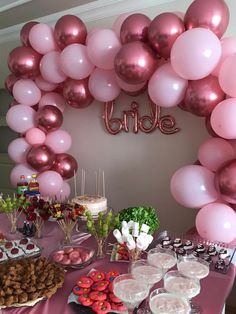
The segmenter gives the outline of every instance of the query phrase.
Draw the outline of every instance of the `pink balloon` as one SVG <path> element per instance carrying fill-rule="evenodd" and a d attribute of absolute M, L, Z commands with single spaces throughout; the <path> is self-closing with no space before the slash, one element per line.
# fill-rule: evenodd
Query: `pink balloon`
<path fill-rule="evenodd" d="M 50 52 L 42 57 L 40 64 L 40 69 L 42 77 L 47 81 L 51 83 L 55 83 L 55 84 L 63 82 L 67 77 L 66 76 L 61 69 L 60 64 L 60 53 L 56 51 L 52 51 L 54 52 Z"/>
<path fill-rule="evenodd" d="M 154 18 L 150 25 L 148 32 L 148 38 L 152 48 L 157 52 L 157 54 L 164 58 L 170 58 L 171 49 L 175 41 L 185 30 L 184 24 L 182 20 L 178 16 L 173 13 L 166 12 L 161 14 Z"/>
<path fill-rule="evenodd" d="M 27 23 L 26 23 L 22 28 L 20 32 L 20 39 L 23 45 L 26 46 L 31 46 L 30 44 L 29 37 L 29 33 L 33 26 L 39 23 L 35 21 L 31 21 Z"/>
<path fill-rule="evenodd" d="M 74 157 L 69 154 L 65 153 L 61 153 L 63 154 L 57 154 L 54 161 L 52 170 L 54 170 L 58 172 L 62 177 L 64 179 L 69 179 L 73 177 L 77 171 L 78 167 L 77 161 L 76 161 Z"/>
<path fill-rule="evenodd" d="M 114 100 L 120 93 L 120 88 L 117 83 L 116 78 L 114 71 L 110 70 L 105 70 L 97 68 L 91 73 L 89 80 L 89 89 L 91 93 L 95 99 L 102 102 L 106 102 Z"/>
<path fill-rule="evenodd" d="M 25 138 L 27 142 L 31 145 L 41 145 L 45 142 L 46 136 L 44 132 L 38 128 L 30 128 L 26 133 Z"/>
<path fill-rule="evenodd" d="M 63 181 L 63 184 L 60 190 L 55 196 L 55 197 L 57 200 L 62 202 L 68 199 L 70 195 L 71 191 L 70 185 L 67 182 Z"/>
<path fill-rule="evenodd" d="M 193 80 L 197 80 L 205 77 L 209 75 L 214 69 L 218 63 L 220 59 L 221 55 L 221 45 L 219 40 L 216 35 L 209 30 L 204 28 L 194 28 L 196 29 L 189 30 L 180 35 L 176 40 L 173 45 L 171 52 L 171 63 L 174 70 L 182 77 L 186 79 Z"/>
<path fill-rule="evenodd" d="M 57 88 L 57 84 L 52 83 L 45 80 L 44 80 L 42 76 L 41 75 L 37 77 L 36 76 L 35 81 L 36 85 L 43 91 L 49 92 L 55 90 Z"/>
<path fill-rule="evenodd" d="M 24 175 L 28 182 L 32 179 L 31 178 L 32 174 L 37 174 L 37 171 L 36 171 L 27 165 L 25 164 L 18 164 L 11 170 L 10 177 L 10 181 L 13 187 L 17 188 L 17 184 L 20 180 L 20 176 L 23 175 Z"/>
<path fill-rule="evenodd" d="M 120 38 L 120 30 L 122 25 L 125 20 L 130 14 L 131 13 L 125 13 L 120 15 L 119 15 L 114 22 L 112 26 L 112 30 L 116 33 L 117 37 Z"/>
<path fill-rule="evenodd" d="M 37 127 L 45 132 L 49 132 L 57 130 L 61 126 L 63 121 L 63 117 L 62 113 L 57 107 L 48 105 L 45 105 L 39 109 L 36 115 Z"/>
<path fill-rule="evenodd" d="M 4 82 L 5 88 L 11 95 L 12 93 L 13 87 L 15 83 L 20 79 L 13 74 L 9 74 L 6 78 Z"/>
<path fill-rule="evenodd" d="M 11 72 L 17 76 L 24 78 L 31 78 L 37 76 L 39 73 L 39 64 L 42 56 L 30 47 L 15 47 L 10 53 L 8 59 L 8 66 Z"/>
<path fill-rule="evenodd" d="M 176 171 L 172 177 L 170 185 L 171 192 L 176 201 L 182 205 L 186 207 L 193 208 L 199 208 L 208 204 L 215 201 L 219 196 L 215 188 L 214 181 L 214 174 L 209 170 L 202 166 L 194 165 L 189 165 L 181 168 Z"/>
<path fill-rule="evenodd" d="M 216 171 L 226 162 L 235 158 L 235 156 L 233 148 L 229 142 L 223 139 L 219 138 L 210 138 L 200 145 L 198 152 L 198 158 L 201 164 L 207 168 L 212 171 Z"/>
<path fill-rule="evenodd" d="M 25 132 L 29 129 L 33 127 L 35 127 L 35 120 L 36 112 L 30 107 L 26 105 L 22 105 L 21 104 L 14 106 L 9 109 L 6 116 L 6 120 L 9 127 L 16 132 L 20 133 L 24 133 Z"/>
<path fill-rule="evenodd" d="M 158 68 L 154 73 L 151 78 L 148 85 L 148 91 L 149 95 L 153 102 L 157 104 L 162 107 L 170 107 L 177 106 L 184 98 L 186 90 L 188 86 L 188 81 L 180 77 L 173 69 L 170 63 L 166 63 Z"/>
<path fill-rule="evenodd" d="M 130 84 L 127 83 L 123 81 L 117 76 L 116 77 L 117 82 L 121 89 L 129 94 L 130 93 L 135 93 L 139 92 L 146 86 L 146 82 L 141 83 L 136 85 Z"/>
<path fill-rule="evenodd" d="M 89 37 L 87 45 L 88 56 L 95 66 L 96 66 L 103 69 L 113 69 L 114 67 L 114 60 L 116 55 L 120 49 L 121 48 L 121 44 L 115 32 L 109 29 L 100 29 L 102 30 L 97 30 L 94 34 Z"/>
<path fill-rule="evenodd" d="M 45 171 L 51 169 L 55 160 L 55 155 L 54 153 L 50 148 L 45 145 L 37 145 L 37 146 L 30 147 L 32 148 L 28 151 L 26 158 L 28 164 L 34 169 L 35 169 L 40 172 Z"/>
<path fill-rule="evenodd" d="M 196 227 L 198 232 L 200 236 L 210 241 L 216 242 L 220 242 L 229 243 L 236 239 L 236 214 L 232 208 L 227 205 L 220 203 L 212 203 L 205 206 L 199 211 L 196 217 Z"/>
<path fill-rule="evenodd" d="M 50 171 L 46 171 L 39 174 L 37 178 L 40 188 L 40 192 L 42 196 L 46 196 L 53 197 L 59 193 L 62 188 L 63 184 L 63 180 L 60 174 L 55 171 L 54 171 L 48 170 Z"/>
<path fill-rule="evenodd" d="M 184 20 L 186 28 L 190 29 L 198 27 L 204 27 L 209 29 L 216 34 L 219 38 L 223 35 L 227 28 L 229 21 L 229 10 L 224 0 L 195 0 L 189 7 L 186 12 Z"/>
<path fill-rule="evenodd" d="M 13 95 L 16 101 L 24 105 L 32 106 L 38 103 L 41 97 L 41 91 L 33 81 L 28 79 L 20 79 L 14 84 L 13 89 Z"/>
<path fill-rule="evenodd" d="M 187 89 L 185 95 L 183 103 L 181 108 L 196 115 L 201 116 L 206 116 L 210 115 L 213 110 L 218 103 L 225 99 L 225 94 L 222 90 L 220 86 L 217 78 L 211 75 L 210 75 L 202 79 L 193 81 L 190 81 Z"/>
<path fill-rule="evenodd" d="M 47 105 L 54 106 L 58 108 L 61 112 L 63 112 L 65 108 L 65 101 L 63 97 L 60 94 L 53 92 L 49 93 L 46 93 L 41 99 L 39 103 L 39 108 L 40 108 Z"/>
<path fill-rule="evenodd" d="M 210 115 L 206 117 L 205 120 L 205 126 L 210 136 L 211 135 L 213 137 L 218 137 L 218 136 L 212 128 L 210 120 L 211 120 L 211 116 Z"/>
<path fill-rule="evenodd" d="M 99 31 L 103 29 L 101 28 L 95 27 L 97 28 L 94 28 L 88 32 L 86 39 L 86 41 L 85 45 L 87 46 L 88 42 L 91 37 L 92 36 L 98 32 Z"/>
<path fill-rule="evenodd" d="M 60 48 L 63 49 L 67 46 L 74 43 L 84 44 L 86 39 L 87 32 L 86 27 L 82 20 L 78 17 L 73 15 L 63 15 L 57 22 L 54 29 L 55 40 Z"/>
<path fill-rule="evenodd" d="M 154 72 L 156 68 L 157 64 L 157 59 L 152 49 L 146 44 L 142 42 L 136 41 L 138 42 L 131 42 L 126 44 L 121 48 L 116 56 L 115 61 L 115 70 L 117 75 L 124 81 L 129 84 L 135 84 L 133 85 L 139 84 L 145 82 L 150 79 L 151 76 Z"/>
<path fill-rule="evenodd" d="M 11 159 L 16 163 L 25 163 L 26 161 L 26 156 L 30 146 L 24 138 L 17 138 L 10 143 L 8 147 L 8 154 Z"/>
<path fill-rule="evenodd" d="M 141 41 L 146 42 L 148 39 L 148 29 L 150 25 L 151 21 L 150 18 L 143 14 L 139 13 L 135 13 L 128 16 L 124 21 L 121 26 L 120 32 L 120 36 L 122 44 L 124 44 L 133 41 Z"/>
<path fill-rule="evenodd" d="M 63 130 L 60 129 L 49 133 L 48 133 L 46 138 L 45 145 L 46 145 L 52 149 L 56 154 L 64 153 L 70 149 L 72 142 L 72 141 L 71 137 L 69 133 Z"/>
<path fill-rule="evenodd" d="M 80 108 L 85 108 L 90 105 L 93 101 L 94 99 L 89 90 L 88 83 L 88 78 L 80 80 L 67 79 L 64 84 L 63 93 L 63 95 L 68 105 L 72 106 L 71 107 L 79 109 Z"/>
<path fill-rule="evenodd" d="M 236 97 L 236 82 L 234 78 L 235 77 L 236 65 L 236 54 L 233 54 L 225 59 L 225 60 L 222 64 L 219 74 L 219 83 L 223 91 L 228 95 L 232 97 Z"/>
<path fill-rule="evenodd" d="M 62 51 L 60 58 L 60 65 L 63 72 L 69 77 L 73 79 L 82 79 L 88 77 L 92 71 L 94 67 L 88 56 L 88 54 L 87 47 L 83 45 L 79 44 L 72 44 L 68 46 Z"/>
<path fill-rule="evenodd" d="M 218 136 L 222 137 L 226 139 L 236 139 L 236 119 L 235 121 L 236 113 L 236 98 L 232 98 L 224 100 L 217 105 L 212 112 L 211 117 L 211 125 L 213 129 L 218 135 Z"/>
<path fill-rule="evenodd" d="M 222 54 L 220 59 L 215 69 L 213 70 L 212 75 L 219 76 L 220 69 L 223 63 L 226 59 L 228 57 L 236 53 L 236 37 L 225 37 L 227 38 L 222 38 L 221 40 Z"/>
<path fill-rule="evenodd" d="M 41 54 L 46 54 L 50 52 L 58 49 L 56 42 L 55 42 L 53 30 L 50 26 L 46 25 L 47 24 L 38 23 L 32 27 L 29 33 L 29 40 L 32 47 L 36 51 Z"/>
<path fill-rule="evenodd" d="M 233 159 L 224 164 L 217 172 L 215 180 L 216 181 L 216 185 L 218 189 L 221 194 L 221 197 L 226 201 L 233 204 L 236 204 L 236 159 Z"/>

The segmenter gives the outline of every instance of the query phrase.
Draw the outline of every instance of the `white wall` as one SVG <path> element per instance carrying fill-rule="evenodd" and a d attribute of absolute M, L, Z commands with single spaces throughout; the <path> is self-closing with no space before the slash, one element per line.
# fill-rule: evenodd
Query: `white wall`
<path fill-rule="evenodd" d="M 197 150 L 200 143 L 209 136 L 204 127 L 204 119 L 196 117 L 178 109 L 174 109 L 170 111 L 175 118 L 181 131 L 174 135 L 163 135 L 157 130 L 152 134 L 125 134 L 111 135 L 105 130 L 102 118 L 103 107 L 101 103 L 95 102 L 89 107 L 80 111 L 69 107 L 65 112 L 63 127 L 71 133 L 73 140 L 73 146 L 70 151 L 77 159 L 80 167 L 86 170 L 88 182 L 87 193 L 93 192 L 94 184 L 94 171 L 100 167 L 105 170 L 107 195 L 110 205 L 116 210 L 135 205 L 149 205 L 156 208 L 160 217 L 162 229 L 168 229 L 179 232 L 184 232 L 194 225 L 196 210 L 184 208 L 176 203 L 169 192 L 169 182 L 172 175 L 178 168 L 184 165 L 193 163 L 197 158 Z M 164 5 L 142 11 L 152 18 L 162 12 L 169 11 L 185 11 L 191 1 L 179 0 L 174 3 Z M 236 0 L 227 0 L 231 13 L 231 20 L 227 34 L 236 35 Z M 118 113 L 121 113 L 122 108 L 127 108 L 133 98 L 121 94 L 117 103 Z M 5 74 L 7 65 L 1 61 L 6 62 L 7 54 L 15 45 L 11 43 L 11 48 L 3 47 L 0 67 Z M 88 24 L 88 28 L 111 25 L 115 18 L 110 18 Z M 147 104 L 147 96 L 136 98 L 144 108 Z"/>

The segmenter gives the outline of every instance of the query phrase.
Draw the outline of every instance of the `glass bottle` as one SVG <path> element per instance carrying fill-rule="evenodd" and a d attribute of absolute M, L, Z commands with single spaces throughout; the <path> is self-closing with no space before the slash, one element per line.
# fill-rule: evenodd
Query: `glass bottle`
<path fill-rule="evenodd" d="M 17 194 L 18 196 L 23 195 L 28 191 L 28 184 L 27 180 L 26 180 L 24 175 L 22 175 L 20 176 L 20 180 L 17 184 Z"/>

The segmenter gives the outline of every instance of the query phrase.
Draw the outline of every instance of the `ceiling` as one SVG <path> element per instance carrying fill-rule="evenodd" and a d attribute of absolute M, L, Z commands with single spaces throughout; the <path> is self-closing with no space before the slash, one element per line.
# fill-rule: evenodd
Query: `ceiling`
<path fill-rule="evenodd" d="M 8 1 L 4 0 L 0 0 L 0 29 L 6 28 L 21 23 L 51 14 L 64 10 L 68 9 L 89 3 L 95 0 L 32 0 L 26 3 L 19 5 L 17 4 L 21 2 L 20 0 L 9 1 L 15 3 L 15 6 L 1 13 L 1 5 L 3 9 L 5 5 Z"/>

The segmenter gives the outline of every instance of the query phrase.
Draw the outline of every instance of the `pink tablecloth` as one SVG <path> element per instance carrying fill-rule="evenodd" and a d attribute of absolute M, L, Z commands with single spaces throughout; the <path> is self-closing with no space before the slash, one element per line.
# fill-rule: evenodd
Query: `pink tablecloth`
<path fill-rule="evenodd" d="M 43 301 L 31 308 L 26 307 L 13 309 L 4 310 L 0 310 L 0 314 L 74 314 L 75 312 L 71 306 L 67 304 L 67 300 L 72 288 L 74 285 L 78 277 L 88 272 L 90 268 L 94 268 L 106 271 L 113 269 L 117 269 L 123 273 L 127 272 L 128 263 L 118 263 L 110 262 L 108 257 L 104 259 L 95 261 L 93 264 L 82 270 L 66 272 L 65 281 L 63 288 L 59 289 L 55 295 L 49 300 Z M 232 288 L 235 276 L 235 267 L 232 265 L 226 275 L 211 272 L 207 278 L 201 280 L 201 292 L 194 300 L 195 303 L 200 305 L 203 310 L 202 314 L 221 314 L 224 303 Z M 39 243 L 43 249 L 43 255 L 48 256 L 52 250 L 58 246 L 62 238 L 62 234 L 56 223 L 47 222 L 44 227 L 43 234 L 43 238 L 39 242 Z M 9 225 L 4 215 L 0 215 L 0 231 L 6 234 L 9 229 Z M 95 246 L 95 242 L 92 237 L 82 243 L 84 244 L 93 247 Z M 159 288 L 163 285 L 162 281 L 158 284 Z"/>

